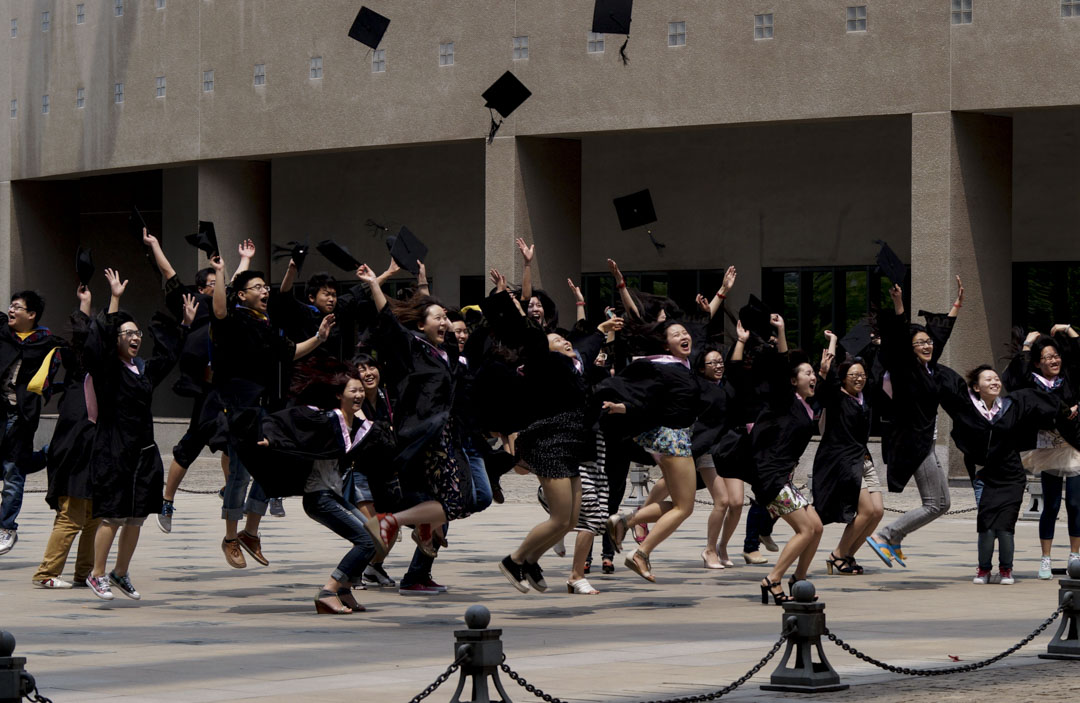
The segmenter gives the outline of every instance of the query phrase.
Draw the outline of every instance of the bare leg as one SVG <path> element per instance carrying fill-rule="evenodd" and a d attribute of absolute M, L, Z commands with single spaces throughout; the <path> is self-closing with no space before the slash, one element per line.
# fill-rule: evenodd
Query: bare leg
<path fill-rule="evenodd" d="M 724 478 L 727 506 L 718 553 L 719 558 L 725 561 L 729 560 L 727 548 L 729 542 L 740 523 L 744 497 L 744 483 L 738 479 Z"/>
<path fill-rule="evenodd" d="M 417 505 L 393 514 L 399 524 L 422 525 L 422 524 L 441 525 L 446 522 L 446 514 L 441 504 L 437 501 L 426 501 Z"/>
<path fill-rule="evenodd" d="M 572 567 L 570 578 L 571 581 L 579 580 L 585 577 L 584 570 L 587 557 L 593 545 L 595 535 L 591 532 L 587 530 L 577 530 L 575 540 Z"/>
<path fill-rule="evenodd" d="M 180 484 L 186 475 L 187 469 L 183 467 L 173 460 L 170 465 L 163 494 L 165 500 L 171 502 L 175 499 L 175 495 Z"/>
<path fill-rule="evenodd" d="M 105 573 L 108 555 L 119 526 L 107 524 L 103 522 L 100 525 L 95 535 L 95 555 L 92 576 L 96 577 L 103 576 Z"/>
<path fill-rule="evenodd" d="M 715 468 L 710 467 L 698 468 L 713 502 L 713 505 L 707 520 L 707 543 L 702 555 L 706 565 L 715 567 L 722 565 L 716 553 L 716 548 L 725 519 L 727 500 L 726 488 L 724 484 L 724 480 L 717 475 Z"/>
<path fill-rule="evenodd" d="M 655 482 L 650 490 L 646 500 L 639 509 L 643 508 L 650 505 L 656 505 L 661 503 L 669 497 L 669 492 L 667 488 L 667 482 L 663 477 Z M 640 522 L 636 524 L 645 524 Z"/>
<path fill-rule="evenodd" d="M 573 524 L 571 518 L 574 512 L 573 500 L 575 491 L 571 481 L 576 481 L 578 486 L 578 495 L 580 495 L 580 479 L 558 478 L 539 478 L 549 509 L 548 518 L 532 528 L 517 549 L 510 554 L 511 560 L 518 564 L 528 561 L 535 563 L 543 553 L 563 537 Z"/>
<path fill-rule="evenodd" d="M 126 525 L 119 530 L 118 551 L 114 571 L 119 577 L 128 574 L 130 562 L 137 545 L 139 539 L 141 528 L 138 526 Z"/>
<path fill-rule="evenodd" d="M 647 554 L 672 534 L 693 512 L 696 481 L 694 462 L 690 457 L 661 456 L 660 466 L 670 492 L 672 500 L 639 511 L 630 522 L 634 524 L 649 521 L 651 516 L 655 514 L 655 525 L 639 548 Z M 640 515 L 644 511 L 647 515 Z"/>
<path fill-rule="evenodd" d="M 250 535 L 254 536 L 258 536 L 258 529 L 261 522 L 262 516 L 256 513 L 245 513 L 245 526 L 244 530 Z"/>
<path fill-rule="evenodd" d="M 865 505 L 861 495 L 856 521 L 865 514 L 866 520 L 862 531 L 856 534 L 853 541 L 848 547 L 847 556 L 853 556 L 865 543 L 866 538 L 873 534 L 884 515 L 883 498 L 881 492 L 867 493 Z"/>
<path fill-rule="evenodd" d="M 805 577 L 810 561 L 814 555 L 823 530 L 820 519 L 811 507 L 800 509 L 782 516 L 783 520 L 791 526 L 795 533 L 787 542 L 777 559 L 775 566 L 769 573 L 767 578 L 772 582 L 778 582 L 782 580 L 787 568 L 799 558 L 799 566 L 796 570 L 796 577 L 801 572 L 801 577 Z"/>

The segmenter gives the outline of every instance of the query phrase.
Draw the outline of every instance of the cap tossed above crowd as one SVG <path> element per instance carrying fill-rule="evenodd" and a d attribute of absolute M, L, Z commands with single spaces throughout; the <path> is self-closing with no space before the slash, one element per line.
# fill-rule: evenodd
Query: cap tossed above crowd
<path fill-rule="evenodd" d="M 615 198 L 613 202 L 621 229 L 624 231 L 651 224 L 658 221 L 649 189 L 645 189 L 631 194 Z M 646 230 L 650 241 L 660 255 L 666 246 L 654 237 L 650 228 Z"/>

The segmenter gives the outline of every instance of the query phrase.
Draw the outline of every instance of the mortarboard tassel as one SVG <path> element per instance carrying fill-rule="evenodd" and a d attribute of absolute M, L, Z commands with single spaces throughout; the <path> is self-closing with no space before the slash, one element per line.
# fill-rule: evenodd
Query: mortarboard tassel
<path fill-rule="evenodd" d="M 488 138 L 487 143 L 488 145 L 492 144 L 498 130 L 502 123 L 502 121 L 496 122 L 494 117 L 494 113 L 489 107 L 489 111 L 491 115 L 491 124 Z"/>
<path fill-rule="evenodd" d="M 667 245 L 659 241 L 653 236 L 651 230 L 647 230 L 648 237 L 653 245 L 657 250 L 658 254 L 662 254 L 662 251 Z"/>
<path fill-rule="evenodd" d="M 619 54 L 621 59 L 624 66 L 629 64 L 629 60 L 626 51 L 629 39 L 629 34 L 625 39 L 619 50 Z"/>

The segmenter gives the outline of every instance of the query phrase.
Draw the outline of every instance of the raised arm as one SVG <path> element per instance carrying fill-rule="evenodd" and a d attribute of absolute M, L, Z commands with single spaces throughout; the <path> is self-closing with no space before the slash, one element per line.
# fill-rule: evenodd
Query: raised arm
<path fill-rule="evenodd" d="M 155 262 L 163 277 L 166 281 L 176 276 L 176 272 L 165 255 L 161 247 L 159 240 L 154 236 L 149 234 L 147 229 L 143 228 L 142 233 L 143 243 L 151 249 Z"/>
<path fill-rule="evenodd" d="M 355 272 L 358 278 L 369 286 L 372 299 L 376 307 L 376 310 L 381 312 L 387 304 L 387 300 L 383 292 L 378 278 L 370 268 L 365 263 Z"/>
<path fill-rule="evenodd" d="M 576 316 L 576 321 L 582 321 L 586 320 L 585 302 L 584 298 L 579 287 L 568 277 L 567 282 L 570 289 L 575 298 Z"/>
<path fill-rule="evenodd" d="M 240 258 L 240 262 L 230 281 L 235 280 L 236 276 L 250 268 L 251 259 L 255 256 L 256 249 L 252 239 L 245 239 L 238 247 L 238 251 Z M 219 275 L 219 281 L 221 280 Z"/>
<path fill-rule="evenodd" d="M 91 309 L 92 298 L 91 293 L 88 287 L 84 285 L 80 285 L 77 290 L 77 298 L 79 302 L 79 308 L 80 312 L 89 317 L 91 314 L 92 307 Z"/>
<path fill-rule="evenodd" d="M 619 268 L 617 263 L 611 259 L 607 259 L 608 267 L 614 278 L 616 283 L 616 287 L 618 291 L 625 310 L 641 321 L 641 315 L 629 292 L 626 287 L 625 279 Z"/>
<path fill-rule="evenodd" d="M 421 261 L 417 259 L 418 270 L 417 291 L 422 295 L 431 295 L 425 264 Z"/>
<path fill-rule="evenodd" d="M 732 351 L 730 360 L 734 362 L 742 362 L 744 355 L 745 345 L 749 338 L 751 333 L 742 326 L 741 319 L 736 324 L 736 343 Z"/>
<path fill-rule="evenodd" d="M 948 317 L 956 318 L 962 305 L 964 294 L 964 289 L 959 275 L 956 276 L 957 292 L 957 296 L 948 314 Z"/>
<path fill-rule="evenodd" d="M 709 303 L 709 313 L 710 319 L 716 314 L 723 305 L 727 295 L 734 286 L 737 274 L 736 270 L 734 266 L 729 266 L 726 271 L 721 286 Z"/>
<path fill-rule="evenodd" d="M 211 259 L 210 263 L 216 274 L 219 284 L 214 287 L 212 302 L 213 313 L 215 318 L 222 320 L 228 316 L 226 286 L 220 284 L 224 279 L 224 273 L 225 265 L 219 254 Z"/>
<path fill-rule="evenodd" d="M 1072 326 L 1068 324 L 1056 324 L 1052 326 L 1050 333 L 1052 336 L 1060 333 L 1064 333 L 1069 337 L 1075 339 L 1080 336 Z"/>
<path fill-rule="evenodd" d="M 388 267 L 384 272 L 377 277 L 377 280 L 380 286 L 381 286 L 395 274 L 400 271 L 400 267 L 395 260 L 391 257 Z"/>
<path fill-rule="evenodd" d="M 522 299 L 528 301 L 532 296 L 532 275 L 531 266 L 535 253 L 535 245 L 527 246 L 523 238 L 517 238 L 516 243 L 522 255 L 523 261 L 522 290 Z"/>
<path fill-rule="evenodd" d="M 111 295 L 110 304 L 107 313 L 112 314 L 119 311 L 119 302 L 121 297 L 125 291 L 128 281 L 126 280 L 121 281 L 119 272 L 110 268 L 106 268 L 104 272 L 106 278 L 110 285 Z"/>
<path fill-rule="evenodd" d="M 770 317 L 770 321 L 773 326 L 777 328 L 777 350 L 782 354 L 788 353 L 788 342 L 786 336 L 785 321 L 781 315 L 774 313 Z"/>
<path fill-rule="evenodd" d="M 293 288 L 298 272 L 296 265 L 294 260 L 290 258 L 288 266 L 280 285 L 279 289 L 279 293 L 289 293 Z"/>
<path fill-rule="evenodd" d="M 829 342 L 828 347 L 823 352 L 822 360 L 819 369 L 819 376 L 824 377 L 828 374 L 836 355 L 836 349 L 838 340 L 837 335 L 830 330 L 825 330 L 823 333 Z"/>
<path fill-rule="evenodd" d="M 334 325 L 334 314 L 328 314 L 322 320 L 316 335 L 296 345 L 293 358 L 294 360 L 299 359 L 315 350 L 320 345 L 327 340 L 330 332 Z"/>
<path fill-rule="evenodd" d="M 894 284 L 889 290 L 889 294 L 893 304 L 894 311 L 896 316 L 902 316 L 905 312 L 902 289 L 899 284 Z"/>

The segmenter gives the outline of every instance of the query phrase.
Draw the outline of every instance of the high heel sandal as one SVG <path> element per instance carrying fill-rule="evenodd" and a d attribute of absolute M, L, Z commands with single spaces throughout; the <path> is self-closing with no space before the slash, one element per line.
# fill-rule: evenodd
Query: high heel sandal
<path fill-rule="evenodd" d="M 849 555 L 843 558 L 848 565 L 851 570 L 850 574 L 851 573 L 855 575 L 860 575 L 864 574 L 864 568 L 857 563 L 853 555 Z"/>
<path fill-rule="evenodd" d="M 374 542 L 377 558 L 385 557 L 389 550 L 389 545 L 395 541 L 399 528 L 398 521 L 392 513 L 384 513 L 373 516 L 365 521 L 364 526 Z"/>
<path fill-rule="evenodd" d="M 568 593 L 582 595 L 598 595 L 600 592 L 590 585 L 587 579 L 583 578 L 573 581 L 568 581 L 566 585 Z"/>
<path fill-rule="evenodd" d="M 412 531 L 411 536 L 421 553 L 431 558 L 437 557 L 437 552 L 434 548 L 432 530 L 430 525 L 418 525 Z"/>
<path fill-rule="evenodd" d="M 622 541 L 628 529 L 628 524 L 626 515 L 619 513 L 610 516 L 607 522 L 607 533 L 612 543 L 616 553 L 622 552 Z"/>
<path fill-rule="evenodd" d="M 703 568 L 713 570 L 721 570 L 725 568 L 723 562 L 718 559 L 716 564 L 709 564 L 707 557 L 707 550 L 703 550 L 701 557 L 703 560 Z"/>
<path fill-rule="evenodd" d="M 352 593 L 351 588 L 345 588 L 337 592 L 338 598 L 342 605 L 354 613 L 361 612 L 365 612 L 367 609 L 356 600 Z"/>
<path fill-rule="evenodd" d="M 856 573 L 846 558 L 836 557 L 833 551 L 826 560 L 827 573 L 833 576 L 834 568 L 838 574 L 845 575 L 851 575 Z"/>
<path fill-rule="evenodd" d="M 651 566 L 648 554 L 638 548 L 631 554 L 627 556 L 624 563 L 630 569 L 645 579 L 651 582 L 655 582 L 655 579 L 651 572 Z M 638 563 L 639 557 L 644 565 Z"/>
<path fill-rule="evenodd" d="M 782 587 L 781 582 L 771 582 L 767 577 L 760 582 L 761 596 L 761 602 L 765 605 L 769 605 L 769 597 L 771 594 L 774 605 L 781 605 L 792 600 L 792 597 L 784 593 Z M 771 589 L 781 587 L 780 593 L 777 593 Z"/>
<path fill-rule="evenodd" d="M 320 590 L 317 596 L 314 600 L 317 614 L 351 614 L 353 611 L 342 603 L 337 593 L 326 590 Z"/>

